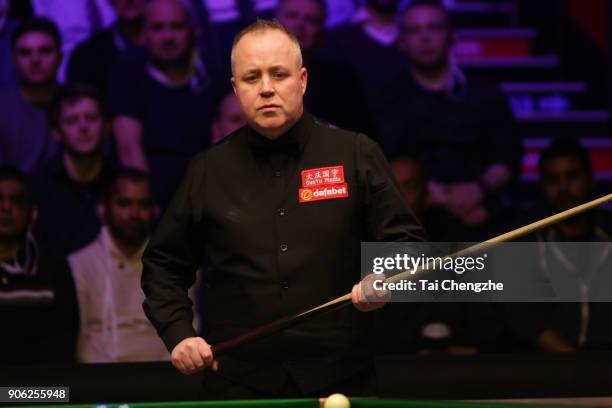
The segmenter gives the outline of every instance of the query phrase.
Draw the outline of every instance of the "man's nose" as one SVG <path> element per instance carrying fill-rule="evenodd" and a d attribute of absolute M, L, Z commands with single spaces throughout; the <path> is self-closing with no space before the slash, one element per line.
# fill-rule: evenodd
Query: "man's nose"
<path fill-rule="evenodd" d="M 262 85 L 260 91 L 260 95 L 263 97 L 269 97 L 273 95 L 274 94 L 274 90 L 271 79 L 268 77 L 263 77 L 262 80 Z"/>

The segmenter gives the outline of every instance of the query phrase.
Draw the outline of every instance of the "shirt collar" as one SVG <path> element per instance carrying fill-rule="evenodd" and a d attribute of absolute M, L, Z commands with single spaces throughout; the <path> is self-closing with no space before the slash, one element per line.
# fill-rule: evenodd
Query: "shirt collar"
<path fill-rule="evenodd" d="M 312 116 L 305 111 L 295 124 L 286 132 L 278 138 L 273 140 L 266 137 L 258 133 L 251 127 L 249 127 L 248 138 L 249 145 L 255 155 L 260 156 L 268 156 L 275 153 L 298 156 L 302 153 L 309 138 L 313 120 Z"/>
<path fill-rule="evenodd" d="M 375 41 L 386 46 L 391 46 L 397 39 L 399 31 L 396 22 L 383 27 L 372 24 L 372 18 L 366 7 L 363 7 L 356 11 L 351 20 L 353 24 L 360 24 L 363 30 L 366 35 Z"/>
<path fill-rule="evenodd" d="M 208 75 L 202 59 L 198 52 L 194 49 L 190 63 L 190 72 L 186 80 L 182 83 L 178 84 L 174 84 L 170 82 L 166 75 L 156 68 L 149 62 L 146 63 L 146 69 L 149 76 L 159 83 L 165 86 L 165 87 L 175 89 L 187 86 L 193 91 L 199 91 L 205 88 L 208 83 Z"/>
<path fill-rule="evenodd" d="M 117 246 L 107 226 L 102 226 L 100 233 L 100 240 L 108 252 L 108 255 L 116 259 L 121 260 L 126 262 L 136 260 L 140 260 L 148 242 L 148 239 L 145 240 L 139 249 L 130 257 L 125 256 L 120 250 Z"/>

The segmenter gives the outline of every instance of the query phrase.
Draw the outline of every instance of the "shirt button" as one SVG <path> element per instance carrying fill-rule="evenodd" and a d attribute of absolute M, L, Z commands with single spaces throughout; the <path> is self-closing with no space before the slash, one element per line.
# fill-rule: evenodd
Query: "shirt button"
<path fill-rule="evenodd" d="M 284 290 L 288 290 L 289 288 L 289 282 L 287 281 L 283 281 L 281 282 L 281 286 Z"/>
<path fill-rule="evenodd" d="M 281 172 L 279 171 L 275 171 L 274 175 L 276 176 L 274 177 L 281 177 Z"/>
<path fill-rule="evenodd" d="M 284 216 L 286 214 L 286 210 L 284 208 L 280 208 L 278 211 L 278 215 L 280 216 Z"/>
<path fill-rule="evenodd" d="M 288 249 L 288 245 L 286 243 L 282 243 L 280 246 L 280 249 L 282 252 L 286 252 Z"/>

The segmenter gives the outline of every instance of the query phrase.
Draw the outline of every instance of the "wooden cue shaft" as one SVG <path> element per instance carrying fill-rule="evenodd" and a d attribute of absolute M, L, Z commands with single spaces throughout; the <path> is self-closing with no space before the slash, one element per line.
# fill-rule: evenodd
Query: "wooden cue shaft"
<path fill-rule="evenodd" d="M 332 310 L 341 308 L 351 303 L 351 292 L 342 296 L 310 309 L 272 322 L 241 335 L 222 342 L 212 346 L 213 355 L 217 356 L 240 346 L 290 327 L 306 319 Z M 612 200 L 612 193 L 535 222 L 500 235 L 449 255 L 445 258 L 457 257 L 481 251 L 502 242 L 513 240 L 532 232 L 549 226 L 596 207 Z M 396 282 L 413 276 L 415 272 L 405 271 L 384 280 L 387 282 Z M 421 272 L 421 268 L 415 273 Z"/>

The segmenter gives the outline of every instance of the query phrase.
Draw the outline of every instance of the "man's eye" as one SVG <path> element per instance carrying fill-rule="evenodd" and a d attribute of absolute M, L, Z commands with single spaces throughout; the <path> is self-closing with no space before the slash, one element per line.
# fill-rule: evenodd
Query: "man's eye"
<path fill-rule="evenodd" d="M 258 78 L 254 75 L 249 75 L 249 76 L 244 77 L 245 81 L 249 82 L 253 82 Z"/>
<path fill-rule="evenodd" d="M 276 78 L 285 78 L 287 75 L 283 72 L 277 72 L 272 75 Z"/>

